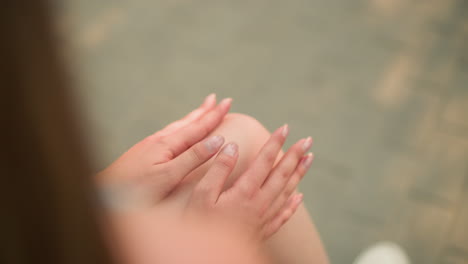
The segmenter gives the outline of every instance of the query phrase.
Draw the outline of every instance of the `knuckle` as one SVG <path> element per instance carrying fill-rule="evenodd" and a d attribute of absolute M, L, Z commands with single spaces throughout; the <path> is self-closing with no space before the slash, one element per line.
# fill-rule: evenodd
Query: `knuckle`
<path fill-rule="evenodd" d="M 289 170 L 285 169 L 279 169 L 281 170 L 277 171 L 277 173 L 281 179 L 286 179 L 290 177 L 291 176 L 291 172 Z"/>
<path fill-rule="evenodd" d="M 155 148 L 160 149 L 159 155 L 165 160 L 163 161 L 168 161 L 174 158 L 174 153 L 172 144 L 171 144 L 167 138 L 168 137 L 163 137 L 159 139 L 156 142 Z"/>
<path fill-rule="evenodd" d="M 191 147 L 192 147 L 189 142 L 188 143 L 185 139 L 183 140 L 182 140 L 177 143 L 174 144 L 179 147 L 175 147 L 178 148 L 183 149 L 185 150 L 190 148 Z"/>
<path fill-rule="evenodd" d="M 203 151 L 202 151 L 198 145 L 197 145 L 193 147 L 190 152 L 189 151 L 191 157 L 190 160 L 196 162 L 201 162 L 205 160 L 205 156 Z"/>
<path fill-rule="evenodd" d="M 230 170 L 234 167 L 234 158 L 223 155 L 224 156 L 219 156 L 216 162 L 216 167 L 217 165 L 219 169 L 223 171 Z"/>
<path fill-rule="evenodd" d="M 263 156 L 265 163 L 273 163 L 275 162 L 277 154 L 276 156 L 273 152 L 273 151 L 270 150 L 270 151 L 265 152 Z"/>
<path fill-rule="evenodd" d="M 167 148 L 160 152 L 161 160 L 161 162 L 166 162 L 172 160 L 175 156 L 173 150 L 172 150 L 169 148 Z"/>

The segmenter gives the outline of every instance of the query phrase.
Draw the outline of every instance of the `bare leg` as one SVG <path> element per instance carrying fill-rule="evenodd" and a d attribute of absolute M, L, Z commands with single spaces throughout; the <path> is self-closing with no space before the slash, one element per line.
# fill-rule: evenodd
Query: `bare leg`
<path fill-rule="evenodd" d="M 284 227 L 267 242 L 268 252 L 274 263 L 317 264 L 324 264 L 329 262 L 317 232 L 312 221 L 303 205 L 302 204 L 295 214 Z M 222 124 L 211 134 L 224 136 L 227 142 L 236 142 L 239 146 L 239 161 L 226 187 L 232 184 L 235 179 L 244 172 L 250 163 L 254 159 L 261 148 L 270 136 L 270 134 L 262 124 L 252 117 L 240 114 L 228 114 Z M 185 182 L 174 197 L 177 197 L 177 203 L 182 199 L 188 199 L 193 186 L 205 173 L 210 165 L 211 161 L 199 168 L 186 178 Z"/>

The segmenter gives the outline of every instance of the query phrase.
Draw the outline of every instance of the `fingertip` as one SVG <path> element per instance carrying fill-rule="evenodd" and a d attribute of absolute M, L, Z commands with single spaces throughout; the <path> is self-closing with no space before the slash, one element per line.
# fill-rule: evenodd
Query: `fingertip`
<path fill-rule="evenodd" d="M 213 154 L 217 152 L 223 144 L 225 140 L 223 136 L 219 135 L 215 135 L 207 139 L 204 143 L 206 150 L 207 148 L 208 153 Z"/>
<path fill-rule="evenodd" d="M 238 153 L 238 145 L 236 143 L 232 142 L 230 143 L 229 143 L 223 148 L 222 153 L 228 156 L 232 157 L 236 157 Z"/>
<path fill-rule="evenodd" d="M 233 99 L 231 98 L 226 98 L 222 100 L 219 105 L 220 107 L 226 110 L 229 109 L 232 103 Z"/>
<path fill-rule="evenodd" d="M 283 137 L 284 138 L 286 138 L 289 134 L 289 125 L 287 124 L 285 124 L 283 125 L 277 129 L 276 128 L 275 132 L 273 132 L 272 136 L 275 135 L 279 135 Z"/>
<path fill-rule="evenodd" d="M 289 126 L 288 124 L 284 124 L 281 130 L 281 133 L 284 138 L 286 138 L 288 136 L 289 132 Z"/>
<path fill-rule="evenodd" d="M 216 95 L 215 93 L 211 93 L 211 94 L 207 96 L 206 101 L 205 100 L 207 108 L 210 108 L 214 106 L 215 104 L 216 106 Z"/>
<path fill-rule="evenodd" d="M 313 141 L 312 137 L 308 136 L 310 137 L 307 137 L 303 143 L 302 148 L 304 152 L 308 151 L 311 147 L 313 143 Z"/>

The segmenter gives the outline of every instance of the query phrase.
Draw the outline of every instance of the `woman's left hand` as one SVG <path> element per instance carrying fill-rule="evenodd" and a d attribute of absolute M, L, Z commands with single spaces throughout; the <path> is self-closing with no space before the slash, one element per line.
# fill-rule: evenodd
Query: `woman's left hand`
<path fill-rule="evenodd" d="M 224 99 L 217 106 L 215 95 L 213 94 L 206 98 L 202 105 L 180 120 L 170 124 L 166 127 L 136 144 L 106 169 L 98 174 L 98 181 L 100 188 L 100 192 L 105 203 L 113 208 L 128 207 L 137 207 L 143 205 L 154 205 L 162 200 L 192 171 L 207 161 L 216 154 L 225 141 L 221 136 L 215 136 L 205 139 L 223 120 L 231 105 L 231 99 Z"/>

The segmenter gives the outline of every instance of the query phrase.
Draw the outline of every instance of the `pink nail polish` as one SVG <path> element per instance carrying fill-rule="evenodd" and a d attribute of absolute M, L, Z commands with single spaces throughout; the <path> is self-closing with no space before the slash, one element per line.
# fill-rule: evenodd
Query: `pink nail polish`
<path fill-rule="evenodd" d="M 233 157 L 237 154 L 238 148 L 237 144 L 233 143 L 229 143 L 225 148 L 224 146 L 223 153 L 229 156 Z"/>
<path fill-rule="evenodd" d="M 205 146 L 209 153 L 216 153 L 222 145 L 224 142 L 224 138 L 221 136 L 217 136 L 219 135 L 211 137 L 209 139 L 205 141 Z"/>
<path fill-rule="evenodd" d="M 289 132 L 289 128 L 288 124 L 286 124 L 282 127 L 282 131 L 281 132 L 283 137 L 287 137 Z"/>
<path fill-rule="evenodd" d="M 227 98 L 223 99 L 220 103 L 221 106 L 225 107 L 231 104 L 232 100 L 232 98 Z"/>
<path fill-rule="evenodd" d="M 204 103 L 204 104 L 209 105 L 210 105 L 214 102 L 216 101 L 216 94 L 212 93 L 213 94 L 208 95 L 205 100 Z"/>
<path fill-rule="evenodd" d="M 297 194 L 295 198 L 296 198 L 296 201 L 294 201 L 298 204 L 300 204 L 303 200 L 303 194 L 301 193 L 299 194 Z"/>
<path fill-rule="evenodd" d="M 314 158 L 314 155 L 311 153 L 309 153 L 303 161 L 303 165 L 305 168 L 309 168 L 311 165 Z"/>
<path fill-rule="evenodd" d="M 309 150 L 312 145 L 312 138 L 310 137 L 308 137 L 304 142 L 302 147 L 304 152 Z"/>

